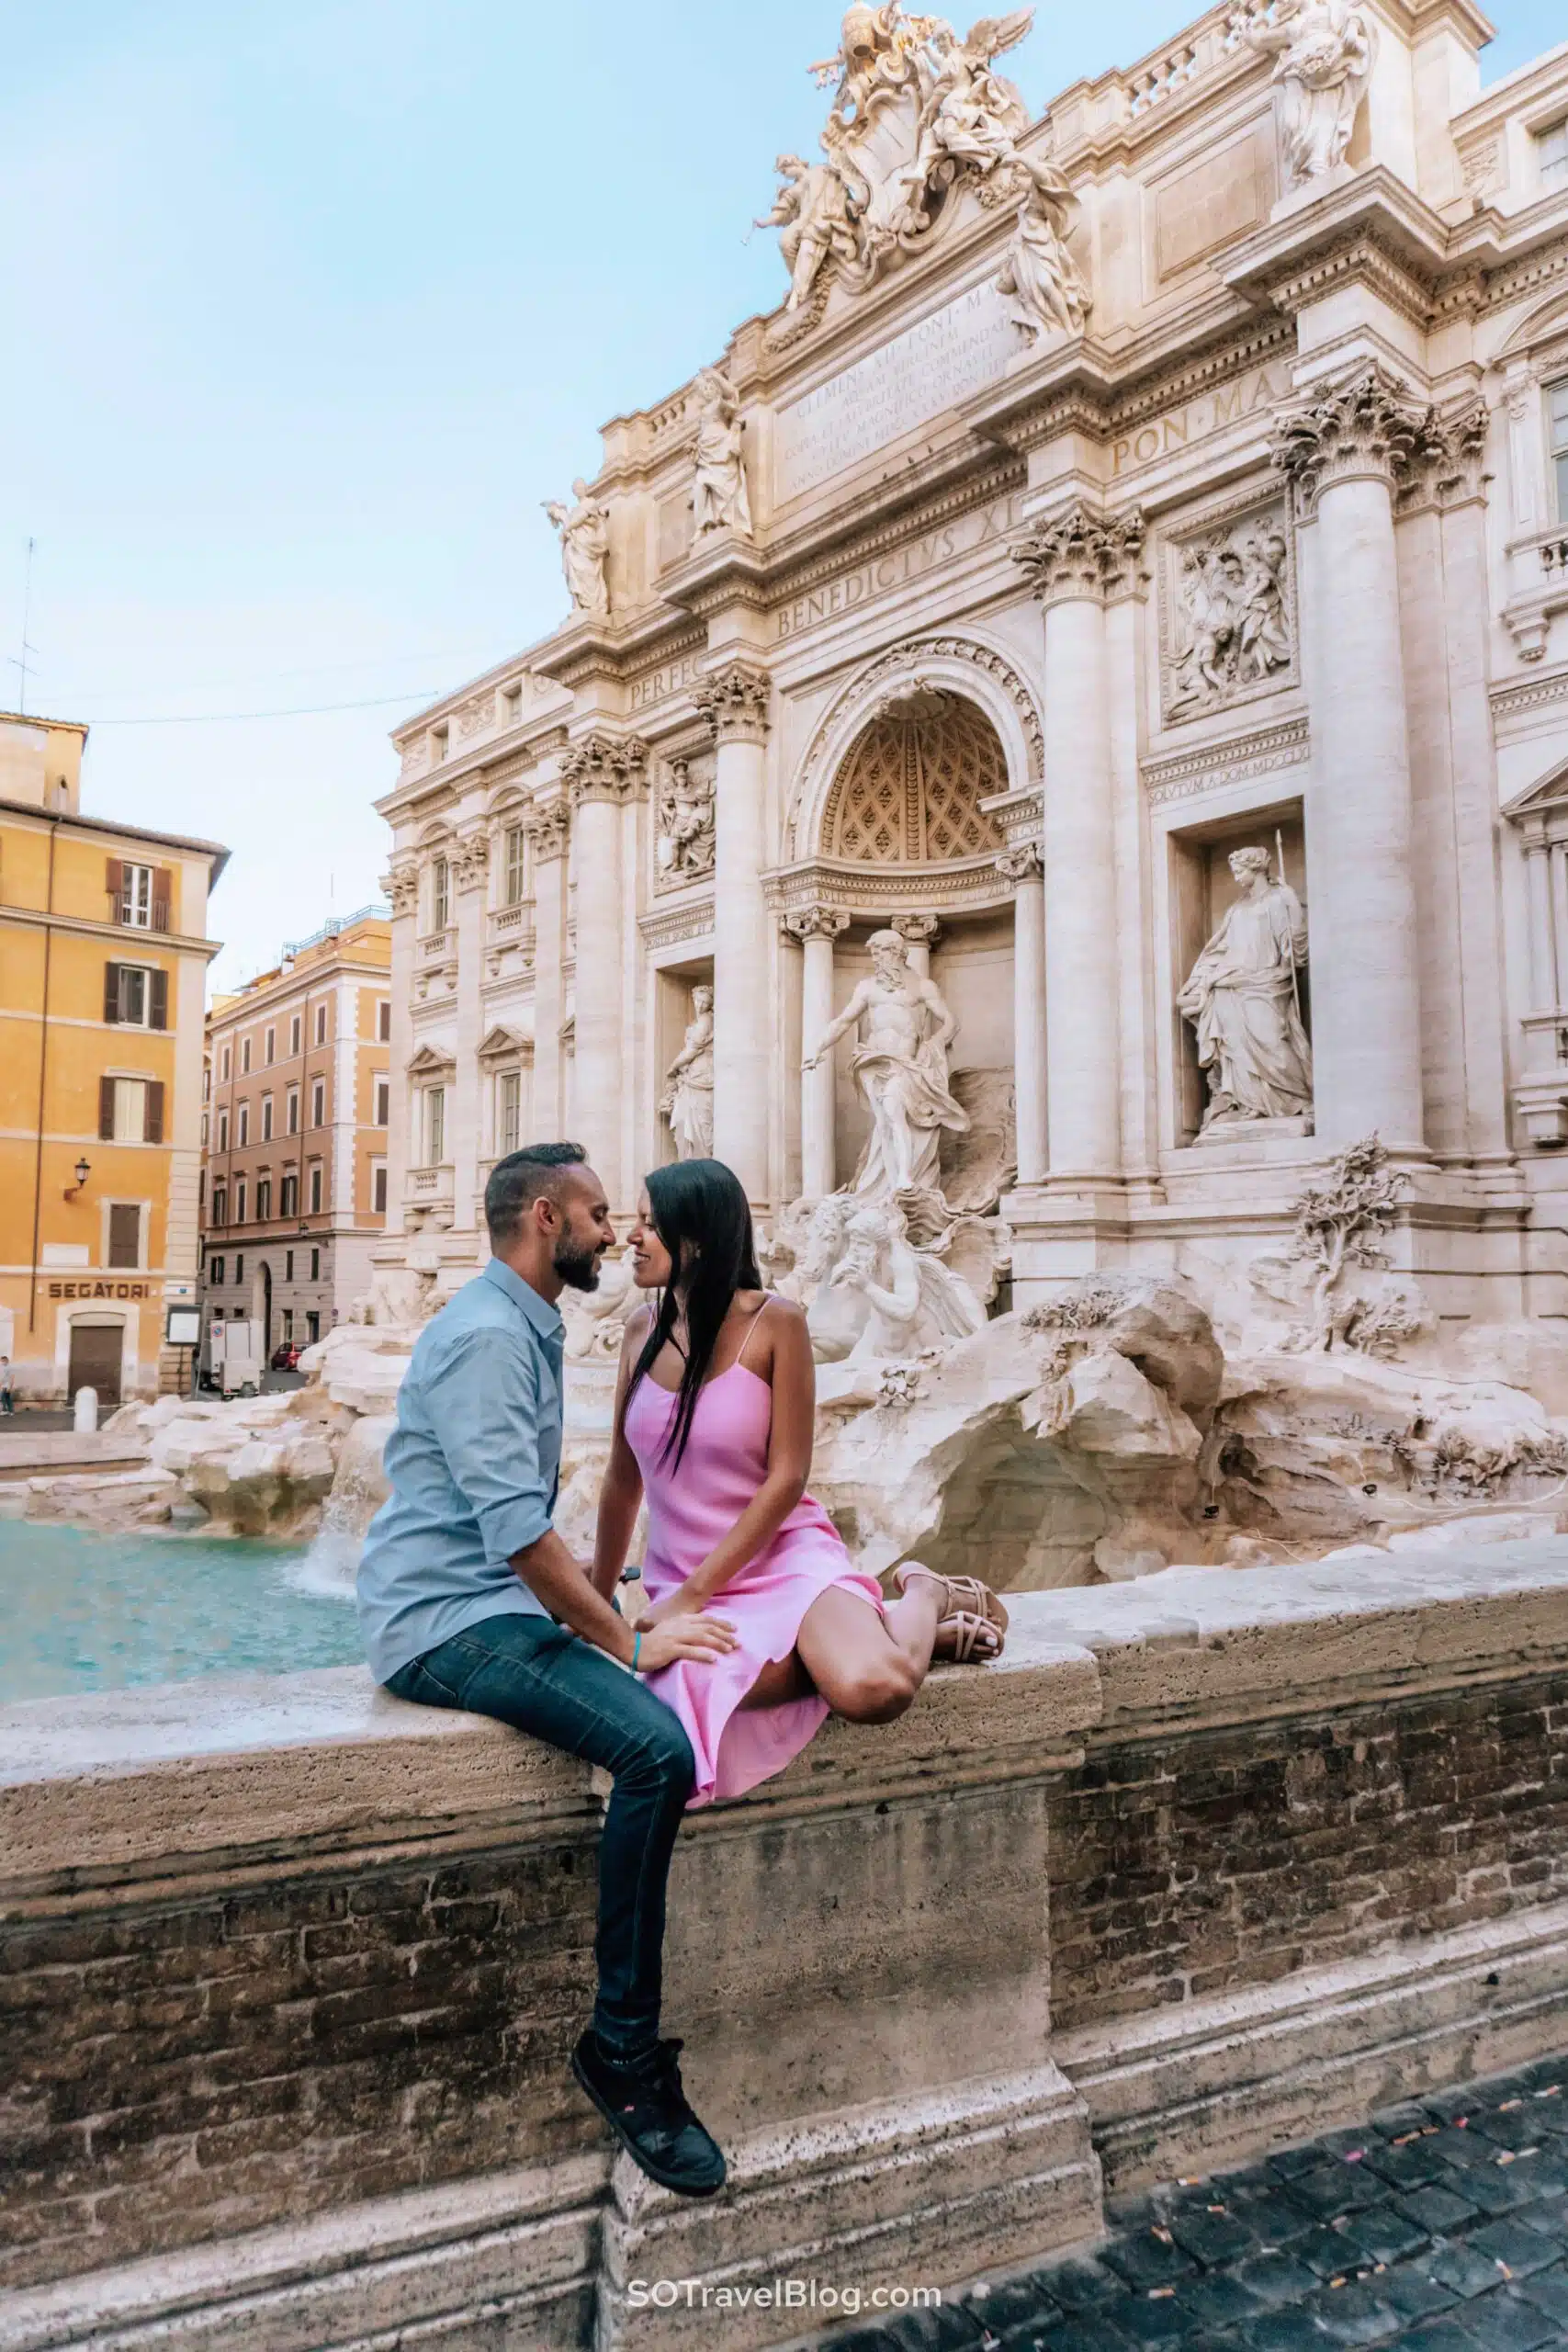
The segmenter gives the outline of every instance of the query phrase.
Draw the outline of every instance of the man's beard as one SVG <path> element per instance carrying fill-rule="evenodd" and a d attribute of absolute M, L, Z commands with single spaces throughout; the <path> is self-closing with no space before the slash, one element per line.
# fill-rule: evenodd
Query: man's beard
<path fill-rule="evenodd" d="M 554 1269 L 566 1286 L 583 1293 L 592 1293 L 599 1287 L 602 1250 L 598 1244 L 587 1245 L 579 1242 L 564 1240 L 558 1244 L 553 1260 Z"/>

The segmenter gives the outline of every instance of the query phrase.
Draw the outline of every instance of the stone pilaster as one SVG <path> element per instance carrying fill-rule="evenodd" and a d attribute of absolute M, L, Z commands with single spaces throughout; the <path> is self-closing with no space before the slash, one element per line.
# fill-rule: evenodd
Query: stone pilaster
<path fill-rule="evenodd" d="M 1311 530 L 1303 607 L 1303 650 L 1313 707 L 1314 753 L 1307 824 L 1317 1133 L 1334 1149 L 1376 1131 L 1392 1149 L 1417 1149 L 1425 1136 L 1412 792 L 1393 499 L 1422 465 L 1430 412 L 1383 366 L 1374 362 L 1329 385 L 1315 387 L 1279 420 L 1272 456 L 1292 486 L 1298 521 Z"/>
<path fill-rule="evenodd" d="M 1054 1190 L 1089 1197 L 1120 1176 L 1119 955 L 1115 823 L 1106 610 L 1108 598 L 1127 593 L 1137 578 L 1145 527 L 1138 511 L 1105 518 L 1077 504 L 1037 526 L 1013 552 L 1043 607 L 1045 649 L 1044 731 L 1043 910 L 1046 1001 L 1063 1013 L 1047 1024 L 1046 1073 L 1050 1184 Z"/>
<path fill-rule="evenodd" d="M 829 907 L 815 907 L 792 912 L 784 918 L 784 931 L 803 947 L 801 1036 L 804 1055 L 813 1052 L 835 1016 L 835 942 L 850 925 L 848 912 Z M 835 1074 L 830 1054 L 815 1069 L 801 1072 L 802 1193 L 809 1200 L 820 1199 L 836 1190 Z"/>
<path fill-rule="evenodd" d="M 615 1208 L 626 1206 L 626 1173 L 622 1145 L 624 1091 L 628 1072 L 623 1051 L 621 961 L 625 930 L 637 912 L 625 905 L 621 809 L 646 791 L 648 747 L 637 738 L 614 739 L 595 733 L 568 752 L 561 769 L 576 828 L 577 937 L 575 1125 Z"/>
<path fill-rule="evenodd" d="M 536 1027 L 532 1141 L 564 1140 L 564 1073 L 561 1032 L 565 1015 L 564 969 L 568 912 L 567 896 L 570 820 L 567 805 L 558 800 L 534 807 L 526 820 L 536 896 Z"/>
<path fill-rule="evenodd" d="M 390 989 L 391 1021 L 389 1063 L 389 1095 L 388 1139 L 387 1227 L 389 1237 L 401 1228 L 410 1152 L 412 1106 L 407 1069 L 413 1052 L 412 1005 L 421 876 L 416 859 L 398 859 L 381 884 L 392 911 Z"/>
<path fill-rule="evenodd" d="M 1045 933 L 1043 857 L 1040 844 L 1030 842 L 1005 853 L 996 860 L 998 872 L 1012 886 L 1014 903 L 1014 1033 L 1018 1184 L 1035 1187 L 1044 1182 L 1049 1166 L 1046 1080 L 1047 1037 L 1044 944 Z"/>
<path fill-rule="evenodd" d="M 715 930 L 715 1152 L 738 1174 L 753 1204 L 765 1204 L 768 1195 L 770 1044 L 773 1034 L 770 1002 L 769 918 L 761 879 L 766 865 L 766 739 L 771 684 L 765 672 L 733 661 L 705 677 L 693 696 L 711 728 L 716 746 Z"/>

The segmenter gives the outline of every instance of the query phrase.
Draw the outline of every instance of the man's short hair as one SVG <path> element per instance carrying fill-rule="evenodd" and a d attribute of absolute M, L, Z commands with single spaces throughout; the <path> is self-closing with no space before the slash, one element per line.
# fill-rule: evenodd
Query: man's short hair
<path fill-rule="evenodd" d="M 516 1238 L 528 1209 L 538 1197 L 558 1198 L 566 1171 L 587 1165 L 587 1149 L 575 1142 L 556 1142 L 529 1146 L 501 1159 L 491 1171 L 485 1191 L 485 1216 L 493 1245 L 508 1244 Z"/>

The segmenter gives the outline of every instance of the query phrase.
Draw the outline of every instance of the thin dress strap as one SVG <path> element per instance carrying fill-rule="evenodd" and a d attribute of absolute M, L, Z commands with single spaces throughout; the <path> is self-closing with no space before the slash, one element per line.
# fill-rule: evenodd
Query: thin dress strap
<path fill-rule="evenodd" d="M 758 1327 L 761 1324 L 772 1300 L 772 1294 L 764 1295 L 763 1304 L 756 1312 L 736 1361 L 738 1366 L 744 1365 Z"/>

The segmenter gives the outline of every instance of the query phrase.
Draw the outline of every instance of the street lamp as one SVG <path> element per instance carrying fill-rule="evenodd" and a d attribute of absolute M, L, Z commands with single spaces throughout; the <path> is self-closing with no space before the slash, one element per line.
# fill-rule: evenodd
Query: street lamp
<path fill-rule="evenodd" d="M 91 1173 L 91 1166 L 84 1155 L 78 1159 L 74 1170 L 76 1181 L 75 1185 L 65 1188 L 63 1196 L 69 1201 L 84 1189 Z"/>

